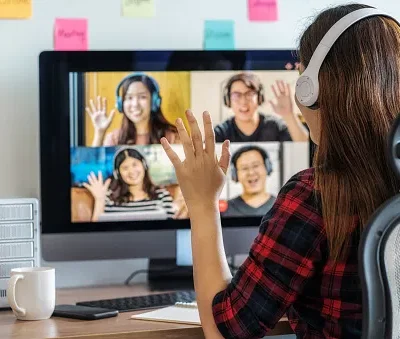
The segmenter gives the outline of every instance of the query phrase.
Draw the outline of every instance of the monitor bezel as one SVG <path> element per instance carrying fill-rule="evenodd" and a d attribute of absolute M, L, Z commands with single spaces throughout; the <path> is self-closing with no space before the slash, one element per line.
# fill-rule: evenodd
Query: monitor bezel
<path fill-rule="evenodd" d="M 70 137 L 69 124 L 70 120 L 69 97 L 69 72 L 125 71 L 180 71 L 203 70 L 254 70 L 284 70 L 287 63 L 294 63 L 298 61 L 294 50 L 255 50 L 213 51 L 194 50 L 188 51 L 154 51 L 43 51 L 39 57 L 40 122 L 40 177 L 42 233 L 46 234 L 55 233 L 66 233 L 124 231 L 190 229 L 190 223 L 189 219 L 179 220 L 165 220 L 125 222 L 119 221 L 114 222 L 80 223 L 71 222 L 70 177 Z M 222 227 L 229 227 L 258 226 L 260 222 L 260 217 L 243 217 L 241 218 L 222 218 Z M 312 152 L 310 151 L 309 163 L 311 167 Z"/>

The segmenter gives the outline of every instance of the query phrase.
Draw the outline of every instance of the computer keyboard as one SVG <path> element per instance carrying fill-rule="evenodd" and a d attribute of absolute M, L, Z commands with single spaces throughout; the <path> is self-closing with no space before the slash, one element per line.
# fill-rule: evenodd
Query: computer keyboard
<path fill-rule="evenodd" d="M 193 290 L 187 290 L 183 291 L 179 291 L 157 294 L 153 294 L 142 296 L 125 297 L 121 298 L 99 300 L 93 301 L 85 301 L 75 303 L 78 305 L 93 307 L 98 307 L 117 310 L 120 312 L 124 312 L 135 311 L 144 309 L 157 308 L 173 305 L 177 302 L 192 302 L 196 300 L 195 293 Z"/>

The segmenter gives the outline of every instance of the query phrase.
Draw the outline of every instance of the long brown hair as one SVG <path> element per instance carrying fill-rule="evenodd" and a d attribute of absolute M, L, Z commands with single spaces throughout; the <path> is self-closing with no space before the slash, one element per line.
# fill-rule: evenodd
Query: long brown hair
<path fill-rule="evenodd" d="M 177 134 L 177 130 L 175 126 L 170 123 L 164 116 L 160 104 L 155 111 L 152 106 L 150 117 L 150 129 L 149 144 L 160 144 L 160 139 L 166 136 L 167 131 Z M 122 99 L 123 101 L 130 85 L 134 82 L 142 82 L 149 91 L 151 95 L 151 102 L 153 102 L 153 97 L 156 95 L 160 96 L 155 84 L 155 80 L 144 74 L 135 75 L 126 79 L 122 85 Z M 124 114 L 121 129 L 119 136 L 118 144 L 122 145 L 127 144 L 136 144 L 137 137 L 137 133 L 135 125 L 132 121 L 127 118 L 126 114 Z"/>
<path fill-rule="evenodd" d="M 396 22 L 386 17 L 374 16 L 362 20 L 347 29 L 331 48 L 320 70 L 319 77 L 320 91 L 318 102 L 320 113 L 320 127 L 319 144 L 316 150 L 314 160 L 316 189 L 321 198 L 323 216 L 331 258 L 335 260 L 343 259 L 350 243 L 350 234 L 357 227 L 363 228 L 376 208 L 399 190 L 399 183 L 390 167 L 385 154 L 389 129 L 400 109 L 400 29 Z M 323 36 L 335 22 L 352 11 L 370 7 L 358 3 L 331 8 L 319 14 L 315 20 L 306 30 L 300 39 L 299 54 L 301 62 L 306 68 L 313 53 Z"/>

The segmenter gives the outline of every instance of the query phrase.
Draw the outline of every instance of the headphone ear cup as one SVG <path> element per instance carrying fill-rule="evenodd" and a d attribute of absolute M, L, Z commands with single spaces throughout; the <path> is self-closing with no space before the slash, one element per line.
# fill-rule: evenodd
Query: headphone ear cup
<path fill-rule="evenodd" d="M 265 102 L 264 91 L 265 90 L 261 89 L 260 90 L 258 94 L 258 105 L 260 106 Z"/>
<path fill-rule="evenodd" d="M 147 163 L 145 159 L 143 157 L 142 162 L 143 166 L 145 171 L 149 170 L 148 169 Z"/>
<path fill-rule="evenodd" d="M 161 106 L 161 97 L 157 94 L 153 94 L 152 99 L 152 108 L 153 112 L 157 112 Z"/>
<path fill-rule="evenodd" d="M 228 93 L 228 89 L 226 87 L 223 94 L 223 101 L 225 106 L 230 108 L 230 105 Z"/>
<path fill-rule="evenodd" d="M 273 171 L 273 166 L 271 160 L 268 158 L 267 158 L 265 163 L 267 171 L 267 175 L 270 176 Z"/>
<path fill-rule="evenodd" d="M 303 75 L 297 79 L 296 83 L 295 94 L 297 99 L 300 104 L 304 106 L 309 107 L 316 103 L 319 93 L 319 86 L 318 79 L 319 78 L 315 79 L 311 76 Z"/>
<path fill-rule="evenodd" d="M 116 101 L 116 108 L 117 108 L 119 112 L 123 113 L 123 109 L 122 105 L 123 107 L 122 98 L 119 96 L 117 96 Z"/>
<path fill-rule="evenodd" d="M 238 182 L 237 172 L 235 167 L 232 163 L 231 168 L 231 178 L 234 182 Z"/>

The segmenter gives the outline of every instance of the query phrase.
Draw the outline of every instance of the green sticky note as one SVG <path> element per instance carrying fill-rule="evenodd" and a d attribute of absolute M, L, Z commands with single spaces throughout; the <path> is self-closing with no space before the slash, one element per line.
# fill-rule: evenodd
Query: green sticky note
<path fill-rule="evenodd" d="M 206 20 L 204 28 L 204 50 L 234 50 L 234 21 L 230 20 Z"/>
<path fill-rule="evenodd" d="M 155 0 L 122 0 L 122 15 L 126 17 L 147 18 L 154 17 L 155 15 Z"/>

